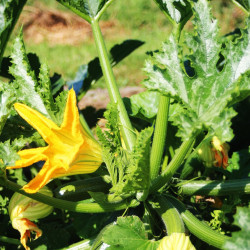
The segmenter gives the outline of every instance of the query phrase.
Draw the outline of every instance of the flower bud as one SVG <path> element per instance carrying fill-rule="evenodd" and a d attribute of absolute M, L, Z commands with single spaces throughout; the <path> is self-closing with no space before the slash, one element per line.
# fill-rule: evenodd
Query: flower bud
<path fill-rule="evenodd" d="M 26 250 L 30 248 L 26 245 L 28 238 L 32 237 L 30 235 L 30 231 L 34 231 L 36 234 L 35 240 L 42 235 L 42 231 L 33 223 L 31 221 L 43 218 L 49 215 L 53 211 L 53 207 L 40 202 L 18 193 L 14 193 L 10 201 L 8 209 L 13 228 L 19 231 L 21 235 L 20 241 Z M 39 192 L 45 195 L 52 197 L 53 195 L 51 191 L 47 187 L 43 187 Z"/>
<path fill-rule="evenodd" d="M 201 160 L 206 167 L 210 167 L 214 166 L 218 167 L 222 167 L 225 169 L 228 165 L 228 157 L 229 145 L 226 143 L 221 143 L 221 142 L 215 135 L 211 140 L 210 138 L 203 141 L 202 144 L 198 150 L 198 153 Z"/>
<path fill-rule="evenodd" d="M 158 250 L 174 250 L 178 249 L 183 250 L 195 250 L 195 248 L 192 244 L 189 238 L 189 236 L 187 236 L 183 233 L 173 233 L 169 236 L 165 236 L 161 241 L 157 249 Z"/>

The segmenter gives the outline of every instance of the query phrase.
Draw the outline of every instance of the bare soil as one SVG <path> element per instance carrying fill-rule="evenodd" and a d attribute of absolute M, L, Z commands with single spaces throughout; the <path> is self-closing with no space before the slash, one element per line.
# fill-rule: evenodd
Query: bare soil
<path fill-rule="evenodd" d="M 106 89 L 102 89 L 98 88 L 99 89 L 89 90 L 86 94 L 83 98 L 82 98 L 78 104 L 79 109 L 81 110 L 86 108 L 90 106 L 94 108 L 95 108 L 95 110 L 105 109 L 107 105 L 110 101 L 109 97 L 108 92 Z M 141 87 L 135 86 L 129 86 L 121 88 L 120 87 L 120 92 L 122 97 L 129 97 L 133 95 L 144 91 L 145 89 Z"/>
<path fill-rule="evenodd" d="M 33 6 L 25 6 L 24 10 L 20 18 L 20 21 L 23 25 L 23 30 L 25 39 L 30 41 L 34 43 L 40 43 L 44 41 L 48 42 L 51 45 L 64 44 L 73 45 L 77 45 L 91 38 L 92 34 L 90 24 L 75 14 L 54 9 L 49 9 L 42 5 L 37 5 Z M 104 21 L 99 24 L 104 34 L 106 33 L 115 26 L 115 21 Z"/>

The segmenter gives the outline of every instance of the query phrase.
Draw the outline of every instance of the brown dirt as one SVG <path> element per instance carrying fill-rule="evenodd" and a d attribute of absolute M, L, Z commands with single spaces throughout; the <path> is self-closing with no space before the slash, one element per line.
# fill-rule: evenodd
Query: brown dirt
<path fill-rule="evenodd" d="M 90 106 L 96 109 L 97 110 L 101 109 L 105 109 L 107 105 L 110 101 L 109 97 L 108 92 L 106 89 L 102 89 L 98 88 L 99 89 L 89 90 L 86 94 L 83 98 L 82 98 L 78 104 L 78 106 L 80 110 L 84 109 L 89 106 Z M 141 87 L 131 86 L 126 86 L 128 87 L 120 88 L 120 92 L 122 97 L 129 97 L 133 95 L 144 91 L 145 89 Z"/>
<path fill-rule="evenodd" d="M 40 43 L 46 41 L 51 45 L 62 44 L 77 45 L 91 38 L 92 34 L 90 24 L 78 16 L 74 14 L 69 12 L 65 12 L 53 9 L 49 9 L 42 5 L 37 5 L 33 6 L 26 6 L 21 16 L 20 21 L 23 24 L 24 38 L 35 43 Z M 104 34 L 115 26 L 114 21 L 104 21 L 100 23 L 102 30 Z"/>

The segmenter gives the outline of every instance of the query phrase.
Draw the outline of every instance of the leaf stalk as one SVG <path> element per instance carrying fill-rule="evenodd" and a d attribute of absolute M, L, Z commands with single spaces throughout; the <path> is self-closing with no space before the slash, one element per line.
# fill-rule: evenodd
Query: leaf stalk
<path fill-rule="evenodd" d="M 192 181 L 188 182 L 184 181 L 178 184 L 178 187 L 180 184 L 180 188 L 179 191 L 181 195 L 203 195 L 222 196 L 236 194 L 250 194 L 250 177 L 245 179 L 228 180 L 224 181 Z"/>
<path fill-rule="evenodd" d="M 30 194 L 25 192 L 20 185 L 3 178 L 0 178 L 0 184 L 13 191 L 19 193 L 36 200 L 59 209 L 67 210 L 80 213 L 100 213 L 117 211 L 126 209 L 129 207 L 135 207 L 139 205 L 139 202 L 134 200 L 130 201 L 131 202 L 124 201 L 117 203 L 101 203 L 103 204 L 95 203 L 83 203 L 82 201 L 76 202 L 68 201 L 56 198 L 50 197 L 46 195 L 39 193 Z"/>
<path fill-rule="evenodd" d="M 209 244 L 220 249 L 221 249 L 224 244 L 226 240 L 230 239 L 230 237 L 224 235 L 217 232 L 213 230 L 205 223 L 196 218 L 192 213 L 185 208 L 184 204 L 175 198 L 171 196 L 167 196 L 167 199 L 177 208 L 180 213 L 183 220 L 189 231 L 197 237 Z"/>
<path fill-rule="evenodd" d="M 157 116 L 156 121 L 154 135 L 150 158 L 150 177 L 151 181 L 155 179 L 158 176 L 161 164 L 162 156 L 163 156 L 164 148 L 166 140 L 167 130 L 168 119 L 169 107 L 170 98 L 166 96 L 162 95 L 160 97 L 159 107 Z"/>
<path fill-rule="evenodd" d="M 162 173 L 162 174 L 155 179 L 152 183 L 150 190 L 150 193 L 154 193 L 170 181 L 173 176 L 181 165 L 186 156 L 190 150 L 195 141 L 196 136 L 192 136 L 192 137 L 182 143 L 182 144 L 167 167 L 166 168 Z"/>
<path fill-rule="evenodd" d="M 132 125 L 130 121 L 124 104 L 119 91 L 113 72 L 112 67 L 110 62 L 105 44 L 98 21 L 96 20 L 92 20 L 91 25 L 98 53 L 101 66 L 105 80 L 109 95 L 112 103 L 116 103 L 119 113 L 119 117 L 121 125 L 120 127 L 122 136 L 126 146 L 128 150 L 132 151 L 135 140 L 135 133 L 133 129 Z"/>
<path fill-rule="evenodd" d="M 182 220 L 181 216 L 178 211 L 170 201 L 163 196 L 157 196 L 154 201 L 153 206 L 154 209 L 159 215 L 162 219 L 165 225 L 167 232 L 168 235 L 171 235 L 173 233 L 185 233 L 185 229 L 184 224 Z"/>

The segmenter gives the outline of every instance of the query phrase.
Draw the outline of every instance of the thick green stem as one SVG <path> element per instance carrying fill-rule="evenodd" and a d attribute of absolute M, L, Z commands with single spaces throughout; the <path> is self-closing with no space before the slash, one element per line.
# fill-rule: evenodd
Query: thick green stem
<path fill-rule="evenodd" d="M 184 224 L 180 215 L 178 211 L 169 200 L 162 196 L 157 196 L 153 204 L 153 207 L 154 209 L 159 215 L 162 219 L 164 223 L 167 230 L 167 234 L 170 235 L 173 233 L 185 233 L 185 229 Z"/>
<path fill-rule="evenodd" d="M 116 211 L 126 209 L 129 207 L 133 207 L 138 206 L 139 202 L 133 200 L 129 202 L 124 201 L 119 203 L 101 203 L 103 204 L 95 203 L 89 203 L 75 202 L 67 201 L 47 196 L 40 193 L 36 193 L 32 194 L 27 193 L 20 188 L 23 188 L 19 185 L 8 180 L 0 178 L 0 184 L 14 191 L 36 200 L 57 208 L 81 213 L 99 213 Z"/>
<path fill-rule="evenodd" d="M 183 204 L 178 200 L 171 196 L 167 196 L 167 199 L 177 208 L 180 213 L 183 220 L 186 226 L 192 234 L 199 238 L 210 245 L 221 249 L 224 244 L 226 240 L 230 239 L 230 237 L 224 235 L 217 232 L 213 230 L 205 223 L 196 218 L 191 212 L 187 210 Z"/>
<path fill-rule="evenodd" d="M 169 164 L 160 176 L 159 176 L 153 181 L 150 189 L 150 193 L 154 193 L 170 181 L 173 176 L 181 165 L 187 154 L 190 150 L 192 146 L 195 141 L 195 136 L 194 136 L 183 142 L 181 146 L 178 150 Z"/>
<path fill-rule="evenodd" d="M 111 102 L 116 103 L 119 113 L 121 133 L 127 149 L 132 150 L 135 142 L 135 132 L 134 132 L 122 99 L 116 82 L 108 56 L 107 50 L 105 44 L 100 28 L 99 24 L 97 20 L 92 20 L 91 25 L 98 53 L 101 66 L 111 101 Z"/>
<path fill-rule="evenodd" d="M 184 195 L 203 195 L 222 196 L 234 194 L 250 194 L 250 178 L 245 178 L 247 179 L 230 180 L 224 181 L 192 181 L 188 182 L 184 181 L 178 184 L 178 187 L 180 184 L 180 193 Z"/>
<path fill-rule="evenodd" d="M 0 242 L 1 242 L 17 245 L 21 245 L 20 241 L 16 239 L 7 237 L 5 236 L 0 236 Z"/>
<path fill-rule="evenodd" d="M 151 153 L 150 158 L 150 175 L 151 181 L 155 179 L 158 176 L 159 172 L 165 144 L 167 132 L 168 115 L 169 111 L 169 100 L 170 98 L 163 95 L 161 95 L 160 98 L 159 107 L 156 121 L 154 135 Z"/>

